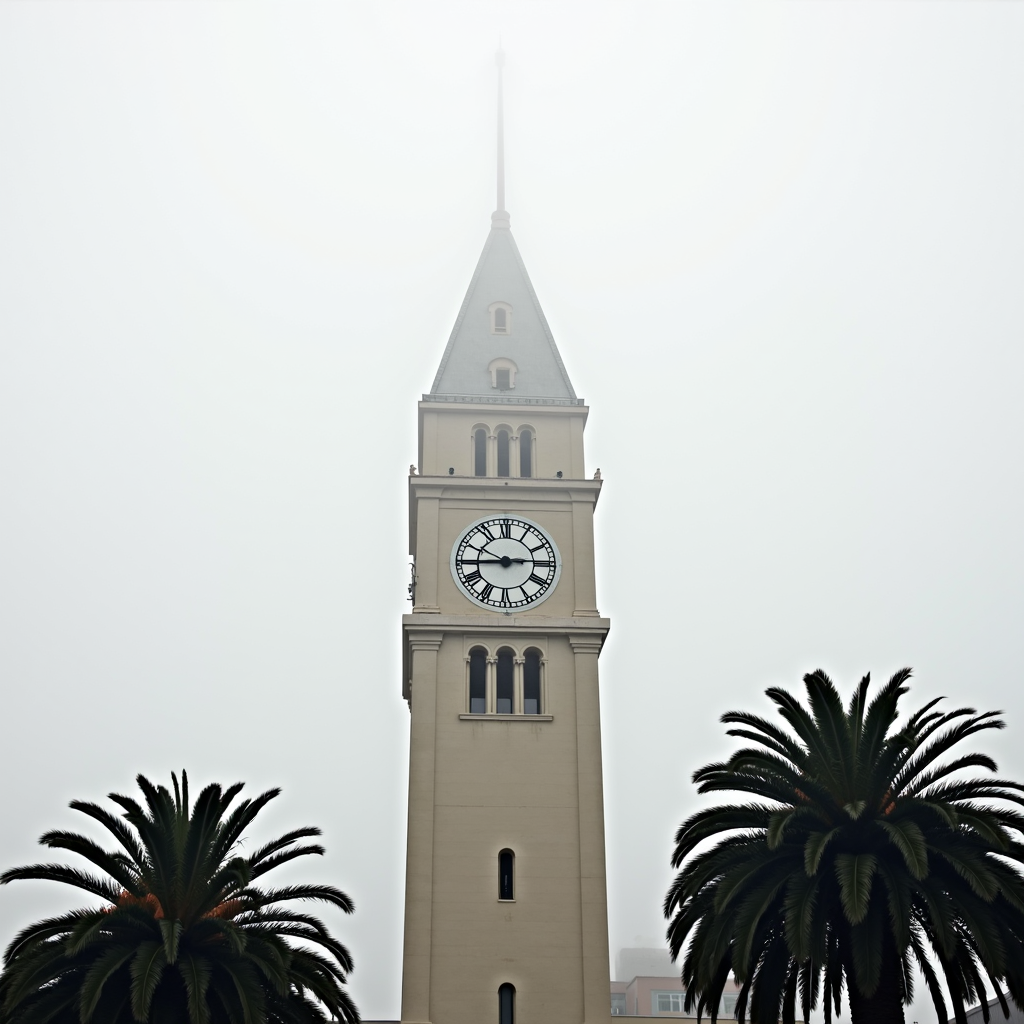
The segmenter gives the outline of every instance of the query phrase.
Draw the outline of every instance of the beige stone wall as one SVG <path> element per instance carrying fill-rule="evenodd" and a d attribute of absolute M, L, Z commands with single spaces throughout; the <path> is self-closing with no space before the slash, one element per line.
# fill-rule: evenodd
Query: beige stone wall
<path fill-rule="evenodd" d="M 600 491 L 601 481 L 564 481 L 539 480 L 503 481 L 499 479 L 410 476 L 411 553 L 415 556 L 417 580 L 414 612 L 445 612 L 458 615 L 490 615 L 464 597 L 452 579 L 449 562 L 452 547 L 466 525 L 484 516 L 505 513 L 521 515 L 542 525 L 556 542 L 563 564 L 561 579 L 553 594 L 542 605 L 516 613 L 521 622 L 533 618 L 597 616 L 594 553 L 593 513 Z"/>
<path fill-rule="evenodd" d="M 534 477 L 554 479 L 559 470 L 565 479 L 582 479 L 586 476 L 583 455 L 583 431 L 589 410 L 581 406 L 500 405 L 440 403 L 422 402 L 420 406 L 420 424 L 419 473 L 429 476 L 446 476 L 450 467 L 456 476 L 474 476 L 473 433 L 479 425 L 489 430 L 489 475 L 496 476 L 494 438 L 499 428 L 509 429 L 513 439 L 512 478 L 519 477 L 517 446 L 520 431 L 527 427 L 534 432 Z"/>
<path fill-rule="evenodd" d="M 402 1021 L 441 1024 L 481 1024 L 497 1020 L 497 988 L 507 981 L 516 986 L 517 1022 L 608 1023 L 610 1016 L 598 677 L 598 655 L 610 625 L 598 613 L 594 581 L 593 514 L 601 482 L 583 480 L 582 430 L 587 410 L 576 407 L 521 415 L 508 407 L 436 408 L 421 404 L 421 472 L 410 477 L 410 547 L 416 559 L 417 585 L 413 613 L 404 617 L 404 686 L 411 710 L 409 825 Z M 448 569 L 452 546 L 469 522 L 506 511 L 538 522 L 556 541 L 562 561 L 562 575 L 552 596 L 535 608 L 504 616 L 475 606 L 457 588 Z M 544 654 L 542 715 L 468 716 L 468 652 L 476 644 L 494 656 L 501 645 L 511 646 L 519 657 L 531 645 Z M 529 480 L 470 477 L 471 431 L 477 422 L 528 424 L 538 432 L 538 473 L 550 469 L 552 475 Z M 515 900 L 498 899 L 498 853 L 507 847 L 515 852 Z M 564 479 L 553 478 L 553 467 L 564 463 Z"/>
<path fill-rule="evenodd" d="M 581 910 L 580 906 L 578 804 L 574 701 L 572 691 L 572 653 L 564 636 L 548 642 L 548 706 L 553 722 L 507 721 L 464 721 L 464 639 L 456 635 L 445 639 L 440 650 L 438 695 L 434 888 L 435 906 L 432 1019 L 438 1021 L 484 1021 L 493 1016 L 497 988 L 504 982 L 515 984 L 521 1020 L 582 1020 Z M 515 852 L 515 902 L 498 901 L 498 854 L 506 846 Z"/>

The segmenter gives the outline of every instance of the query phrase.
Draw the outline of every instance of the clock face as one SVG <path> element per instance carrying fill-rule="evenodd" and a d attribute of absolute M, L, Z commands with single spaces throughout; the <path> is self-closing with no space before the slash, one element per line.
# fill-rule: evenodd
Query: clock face
<path fill-rule="evenodd" d="M 491 610 L 508 611 L 534 606 L 550 596 L 558 582 L 561 570 L 560 557 L 555 543 L 537 523 L 514 515 L 485 517 L 473 523 L 460 535 L 453 548 L 450 561 L 453 579 L 468 599 L 480 606 Z"/>

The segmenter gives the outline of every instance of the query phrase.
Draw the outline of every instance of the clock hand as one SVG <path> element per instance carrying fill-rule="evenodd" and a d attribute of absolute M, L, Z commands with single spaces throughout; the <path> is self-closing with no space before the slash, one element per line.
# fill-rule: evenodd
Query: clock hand
<path fill-rule="evenodd" d="M 507 556 L 504 558 L 480 559 L 473 560 L 471 559 L 464 559 L 464 564 L 498 564 L 505 565 L 506 558 L 509 564 L 513 563 L 524 564 L 527 560 L 520 558 L 512 558 Z"/>

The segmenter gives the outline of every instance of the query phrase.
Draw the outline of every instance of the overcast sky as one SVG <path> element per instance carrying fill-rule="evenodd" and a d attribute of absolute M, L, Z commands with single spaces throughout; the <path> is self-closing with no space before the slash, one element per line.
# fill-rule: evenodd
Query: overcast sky
<path fill-rule="evenodd" d="M 351 988 L 365 1016 L 399 1016 L 409 713 L 400 696 L 400 629 L 408 573 L 406 469 L 416 456 L 416 401 L 428 389 L 490 224 L 494 200 L 494 51 L 500 31 L 506 53 L 507 198 L 514 233 L 576 390 L 591 406 L 586 459 L 607 481 L 597 513 L 599 606 L 613 626 L 601 663 L 611 949 L 661 941 L 673 829 L 696 805 L 689 773 L 732 749 L 716 719 L 728 708 L 766 709 L 763 691 L 821 665 L 848 689 L 867 670 L 879 681 L 907 663 L 916 669 L 909 707 L 935 696 L 1006 712 L 1007 731 L 985 740 L 1007 775 L 1024 778 L 1024 458 L 1024 288 L 1024 5 L 1009 3 L 745 4 L 0 3 L 0 765 L 3 805 L 0 866 L 36 861 L 44 829 L 81 826 L 65 805 L 186 768 L 194 780 L 285 787 L 259 834 L 313 822 L 324 828 L 328 856 L 297 873 L 343 886 L 358 910 L 335 925 L 357 960 Z M 78 898 L 54 885 L 24 883 L 0 890 L 0 938 Z M 920 1001 L 907 1020 L 935 1019 Z"/>

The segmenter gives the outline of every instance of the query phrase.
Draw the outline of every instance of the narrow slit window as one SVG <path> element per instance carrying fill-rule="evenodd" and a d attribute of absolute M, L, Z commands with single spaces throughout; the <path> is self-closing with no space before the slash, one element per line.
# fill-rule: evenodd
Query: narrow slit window
<path fill-rule="evenodd" d="M 513 714 L 514 669 L 513 652 L 507 648 L 499 651 L 497 660 L 496 709 L 497 714 Z"/>
<path fill-rule="evenodd" d="M 500 477 L 510 477 L 510 436 L 508 430 L 499 430 L 497 437 L 497 475 Z"/>
<path fill-rule="evenodd" d="M 486 430 L 481 428 L 476 430 L 474 436 L 474 471 L 475 475 L 481 477 L 486 476 L 486 458 L 487 436 Z"/>
<path fill-rule="evenodd" d="M 533 436 L 532 431 L 528 429 L 523 429 L 520 434 L 519 446 L 520 456 L 520 476 L 528 478 L 533 476 L 533 453 L 532 449 L 533 441 Z"/>
<path fill-rule="evenodd" d="M 506 848 L 499 853 L 499 900 L 514 900 L 514 853 Z"/>
<path fill-rule="evenodd" d="M 515 1024 L 514 1018 L 515 1004 L 515 989 L 513 985 L 506 983 L 498 989 L 499 1005 L 499 1024 Z"/>
<path fill-rule="evenodd" d="M 500 306 L 494 309 L 494 333 L 499 334 L 503 334 L 507 333 L 507 310 Z"/>
<path fill-rule="evenodd" d="M 477 648 L 470 652 L 470 705 L 469 709 L 471 714 L 486 714 L 486 654 L 483 649 Z"/>
<path fill-rule="evenodd" d="M 524 713 L 536 715 L 541 713 L 541 674 L 540 653 L 535 650 L 526 651 L 524 666 Z"/>

